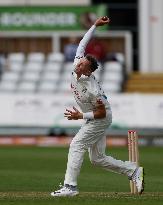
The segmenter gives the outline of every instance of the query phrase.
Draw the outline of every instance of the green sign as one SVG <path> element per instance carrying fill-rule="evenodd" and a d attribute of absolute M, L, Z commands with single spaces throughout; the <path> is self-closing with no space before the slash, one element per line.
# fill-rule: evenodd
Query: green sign
<path fill-rule="evenodd" d="M 51 31 L 56 30 L 60 31 L 62 30 L 66 31 L 71 30 L 83 30 L 87 29 L 92 25 L 96 18 L 102 16 L 106 15 L 106 6 L 104 5 L 99 5 L 101 6 L 79 7 L 69 7 L 71 6 L 63 7 L 52 7 L 48 6 L 42 7 L 0 7 L 0 30 L 3 31 Z M 99 28 L 102 30 L 106 30 L 106 26 L 102 27 Z"/>

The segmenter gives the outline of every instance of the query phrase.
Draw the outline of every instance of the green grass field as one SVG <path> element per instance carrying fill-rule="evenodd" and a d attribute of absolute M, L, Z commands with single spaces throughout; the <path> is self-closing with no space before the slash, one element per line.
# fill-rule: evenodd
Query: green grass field
<path fill-rule="evenodd" d="M 112 205 L 119 204 L 123 205 L 134 204 L 152 205 L 155 204 L 163 204 L 163 148 L 159 147 L 144 147 L 140 148 L 140 161 L 142 165 L 144 165 L 146 174 L 145 183 L 145 192 L 140 196 L 134 196 L 129 193 L 129 180 L 124 176 L 109 172 L 93 166 L 89 161 L 88 154 L 86 154 L 79 178 L 78 182 L 80 191 L 79 195 L 74 197 L 60 198 L 52 198 L 49 193 L 57 188 L 58 188 L 59 183 L 63 182 L 67 159 L 68 148 L 38 147 L 0 147 L 0 205 L 6 205 L 10 204 L 15 205 L 48 205 L 52 204 L 63 205 L 79 205 L 88 205 L 93 204 L 97 205 L 114 204 Z M 128 158 L 127 147 L 125 148 L 113 148 L 107 149 L 107 153 L 117 158 L 124 160 Z"/>

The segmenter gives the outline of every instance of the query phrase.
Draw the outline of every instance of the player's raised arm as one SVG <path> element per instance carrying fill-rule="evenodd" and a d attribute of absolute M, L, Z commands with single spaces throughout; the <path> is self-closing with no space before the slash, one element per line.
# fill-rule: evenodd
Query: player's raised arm
<path fill-rule="evenodd" d="M 84 36 L 82 40 L 81 40 L 77 49 L 77 50 L 76 54 L 75 59 L 79 59 L 83 57 L 84 57 L 85 50 L 88 43 L 92 37 L 96 28 L 96 27 L 101 26 L 102 26 L 109 23 L 109 21 L 110 21 L 108 17 L 101 17 L 97 19 L 94 24 L 87 32 Z"/>

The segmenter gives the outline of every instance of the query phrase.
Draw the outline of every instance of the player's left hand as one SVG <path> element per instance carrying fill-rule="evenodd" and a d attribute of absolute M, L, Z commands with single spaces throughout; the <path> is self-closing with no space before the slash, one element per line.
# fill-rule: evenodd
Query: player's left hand
<path fill-rule="evenodd" d="M 83 114 L 80 112 L 79 111 L 77 108 L 73 107 L 73 109 L 74 111 L 67 109 L 65 110 L 68 111 L 64 113 L 64 117 L 67 117 L 68 120 L 74 120 L 83 119 Z"/>

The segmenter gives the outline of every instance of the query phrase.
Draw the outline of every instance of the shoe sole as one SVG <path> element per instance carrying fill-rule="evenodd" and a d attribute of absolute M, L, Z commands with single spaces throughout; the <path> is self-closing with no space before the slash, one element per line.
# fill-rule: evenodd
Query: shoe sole
<path fill-rule="evenodd" d="M 79 192 L 77 192 L 69 194 L 58 194 L 60 193 L 56 194 L 53 192 L 50 194 L 52 197 L 71 197 L 75 196 L 79 194 Z"/>
<path fill-rule="evenodd" d="M 143 192 L 144 190 L 145 181 L 144 183 L 144 174 L 145 176 L 144 168 L 141 169 L 143 169 L 142 172 L 142 184 L 141 191 L 139 192 L 140 196 Z"/>

